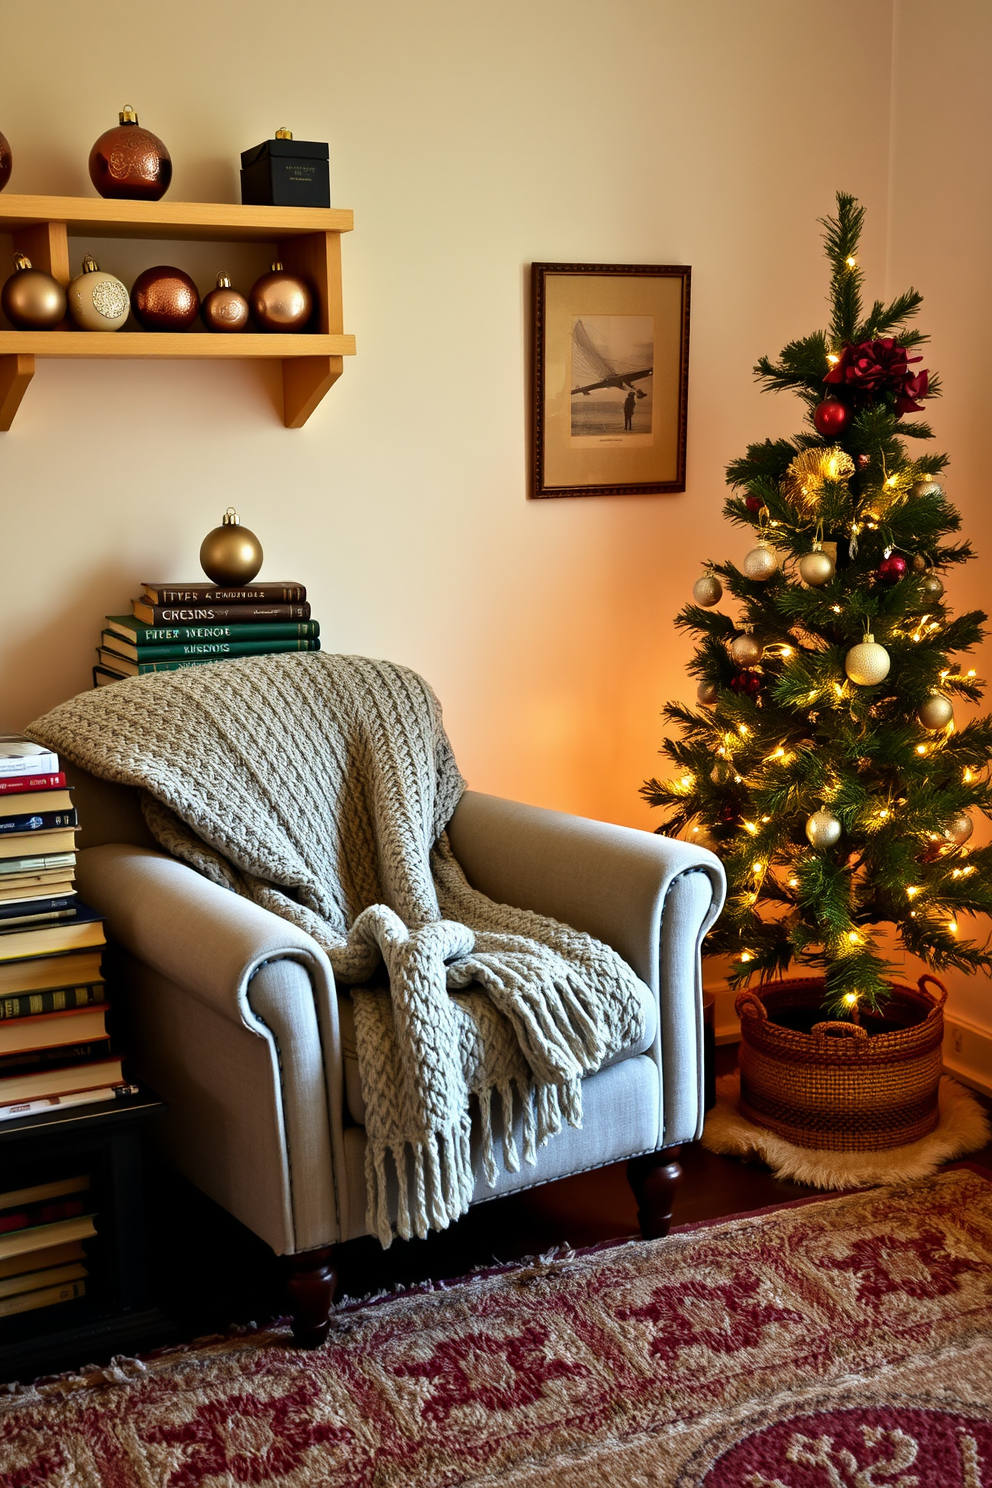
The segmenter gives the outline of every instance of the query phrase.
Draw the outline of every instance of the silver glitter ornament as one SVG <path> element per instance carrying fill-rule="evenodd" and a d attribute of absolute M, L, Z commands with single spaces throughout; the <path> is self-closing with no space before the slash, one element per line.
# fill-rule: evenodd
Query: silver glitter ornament
<path fill-rule="evenodd" d="M 766 544 L 762 544 L 749 551 L 743 561 L 742 570 L 746 577 L 754 581 L 765 581 L 772 577 L 778 570 L 779 564 L 778 556 L 774 550 Z"/>
<path fill-rule="evenodd" d="M 746 634 L 742 634 L 735 637 L 730 646 L 730 653 L 734 661 L 742 668 L 753 668 L 760 663 L 763 653 L 763 646 L 751 636 Z"/>
<path fill-rule="evenodd" d="M 692 592 L 695 603 L 702 607 L 710 607 L 718 603 L 723 593 L 721 583 L 715 575 L 707 573 L 703 575 L 695 582 Z"/>
<path fill-rule="evenodd" d="M 970 817 L 964 812 L 958 812 L 947 823 L 944 830 L 944 837 L 956 846 L 961 846 L 971 837 L 973 830 L 973 823 Z"/>

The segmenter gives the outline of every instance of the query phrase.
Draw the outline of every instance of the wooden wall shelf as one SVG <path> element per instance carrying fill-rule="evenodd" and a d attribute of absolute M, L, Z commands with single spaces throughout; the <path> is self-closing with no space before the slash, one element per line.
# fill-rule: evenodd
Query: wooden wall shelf
<path fill-rule="evenodd" d="M 281 360 L 285 425 L 291 428 L 301 427 L 342 372 L 344 356 L 355 354 L 355 338 L 343 331 L 340 236 L 353 228 L 353 213 L 345 209 L 297 208 L 170 202 L 149 203 L 82 198 L 0 194 L 0 233 L 11 234 L 14 248 L 66 286 L 70 281 L 68 234 L 107 237 L 270 243 L 286 268 L 305 277 L 317 291 L 317 330 L 301 334 L 207 333 L 85 332 L 73 329 L 38 332 L 0 330 L 0 431 L 8 430 L 35 369 L 35 357 Z"/>

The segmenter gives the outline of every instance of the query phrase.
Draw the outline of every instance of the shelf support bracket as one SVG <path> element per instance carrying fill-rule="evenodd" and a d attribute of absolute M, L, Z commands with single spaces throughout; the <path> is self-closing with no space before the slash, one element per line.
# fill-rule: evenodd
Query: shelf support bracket
<path fill-rule="evenodd" d="M 343 371 L 343 358 L 338 356 L 285 358 L 282 362 L 283 398 L 284 406 L 283 418 L 286 428 L 301 428 Z"/>
<path fill-rule="evenodd" d="M 35 372 L 35 356 L 28 354 L 17 353 L 0 357 L 0 432 L 9 430 L 24 394 Z"/>

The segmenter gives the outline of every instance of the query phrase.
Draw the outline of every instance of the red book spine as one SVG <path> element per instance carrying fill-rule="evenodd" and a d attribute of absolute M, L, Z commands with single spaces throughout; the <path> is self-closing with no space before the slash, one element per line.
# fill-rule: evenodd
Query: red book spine
<path fill-rule="evenodd" d="M 4 780 L 0 779 L 0 795 L 61 788 L 66 786 L 66 777 L 64 772 L 60 772 L 28 777 L 22 776 Z"/>
<path fill-rule="evenodd" d="M 0 1233 L 6 1233 L 77 1216 L 84 1212 L 85 1204 L 81 1199 L 68 1199 L 52 1203 L 32 1205 L 20 1211 L 10 1211 L 0 1215 Z"/>

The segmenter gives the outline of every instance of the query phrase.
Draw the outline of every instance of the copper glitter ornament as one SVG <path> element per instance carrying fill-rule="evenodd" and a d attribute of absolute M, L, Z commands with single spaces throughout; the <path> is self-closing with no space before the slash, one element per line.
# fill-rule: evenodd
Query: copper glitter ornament
<path fill-rule="evenodd" d="M 815 515 L 819 505 L 820 492 L 827 481 L 838 482 L 846 481 L 854 474 L 855 468 L 853 460 L 842 448 L 834 446 L 826 448 L 812 448 L 801 451 L 791 462 L 782 481 L 783 490 L 795 506 L 806 515 Z"/>
<path fill-rule="evenodd" d="M 260 329 L 269 332 L 299 332 L 305 329 L 313 310 L 313 296 L 309 287 L 303 279 L 284 270 L 282 263 L 276 262 L 268 273 L 260 277 L 252 287 L 249 298 L 253 318 Z"/>
<path fill-rule="evenodd" d="M 237 511 L 229 506 L 223 517 L 222 525 L 211 530 L 203 540 L 199 554 L 200 564 L 207 577 L 216 584 L 231 587 L 246 585 L 256 576 L 262 566 L 263 556 L 261 545 L 253 532 L 240 525 Z"/>
<path fill-rule="evenodd" d="M 692 591 L 694 602 L 702 607 L 710 607 L 718 603 L 723 593 L 721 583 L 715 575 L 708 573 L 701 576 L 695 583 Z"/>
<path fill-rule="evenodd" d="M 12 153 L 6 137 L 0 132 L 0 192 L 8 184 L 12 170 Z"/>
<path fill-rule="evenodd" d="M 14 256 L 15 272 L 4 284 L 0 296 L 0 307 L 12 326 L 19 330 L 48 330 L 58 326 L 65 316 L 67 303 L 65 290 L 50 274 L 32 267 L 31 260 L 18 252 Z"/>
<path fill-rule="evenodd" d="M 157 201 L 165 194 L 171 182 L 172 174 L 171 156 L 162 141 L 151 132 L 139 126 L 137 115 L 130 105 L 126 105 L 119 115 L 119 125 L 108 130 L 97 139 L 89 155 L 89 175 L 98 193 L 104 198 Z"/>
<path fill-rule="evenodd" d="M 229 276 L 218 274 L 216 287 L 205 296 L 200 307 L 201 318 L 206 329 L 212 332 L 242 332 L 248 327 L 250 316 L 248 301 L 240 292 L 233 288 Z"/>
<path fill-rule="evenodd" d="M 81 274 L 70 283 L 67 293 L 68 308 L 71 318 L 80 329 L 87 331 L 117 331 L 126 323 L 131 308 L 127 287 L 112 274 L 100 270 L 95 260 L 88 254 L 83 257 Z"/>
<path fill-rule="evenodd" d="M 199 296 L 194 281 L 183 270 L 170 266 L 159 265 L 145 270 L 133 284 L 131 294 L 131 305 L 136 318 L 146 331 L 180 332 L 187 330 L 196 318 L 199 308 Z"/>

